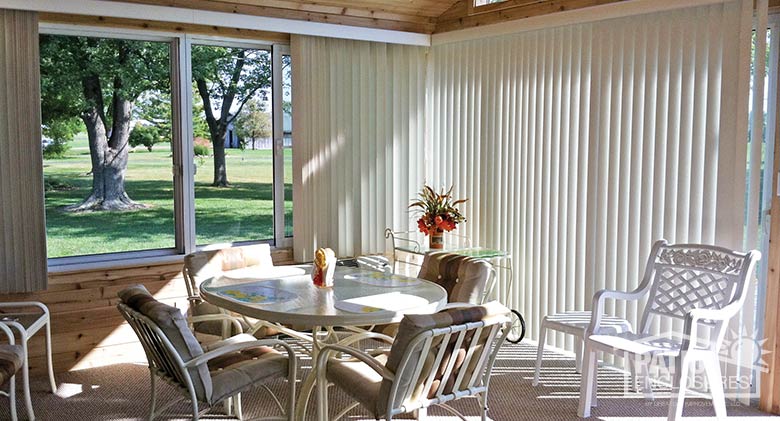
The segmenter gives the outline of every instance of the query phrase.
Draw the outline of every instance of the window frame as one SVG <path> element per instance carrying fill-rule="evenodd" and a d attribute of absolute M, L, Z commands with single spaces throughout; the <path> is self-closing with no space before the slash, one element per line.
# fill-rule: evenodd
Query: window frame
<path fill-rule="evenodd" d="M 49 273 L 58 273 L 72 271 L 168 263 L 180 261 L 183 256 L 198 250 L 220 248 L 248 244 L 268 243 L 277 248 L 292 247 L 292 237 L 284 237 L 284 230 L 280 235 L 277 229 L 280 220 L 284 228 L 284 194 L 281 188 L 281 204 L 277 203 L 276 184 L 278 171 L 283 176 L 283 166 L 281 172 L 274 163 L 274 238 L 270 239 L 197 245 L 196 240 L 195 202 L 194 189 L 195 163 L 193 151 L 193 118 L 192 113 L 193 93 L 189 82 L 192 78 L 191 59 L 192 44 L 261 49 L 269 50 L 273 59 L 275 50 L 289 52 L 290 46 L 263 40 L 241 39 L 195 34 L 110 27 L 40 22 L 38 34 L 80 36 L 162 42 L 170 43 L 171 80 L 172 168 L 174 188 L 174 247 L 161 249 L 150 249 L 110 253 L 47 258 Z M 276 63 L 272 61 L 272 93 L 281 86 L 282 80 L 276 77 Z M 274 143 L 276 143 L 276 115 L 281 112 L 281 99 L 276 107 L 276 99 L 272 99 L 274 118 Z M 277 152 L 276 147 L 273 154 L 275 163 Z M 281 207 L 281 214 L 276 210 Z"/>

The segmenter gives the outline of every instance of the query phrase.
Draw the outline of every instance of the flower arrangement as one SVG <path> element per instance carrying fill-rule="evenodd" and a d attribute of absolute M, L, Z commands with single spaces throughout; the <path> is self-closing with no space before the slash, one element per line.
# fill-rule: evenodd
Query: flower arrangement
<path fill-rule="evenodd" d="M 452 195 L 452 185 L 446 192 L 442 189 L 440 193 L 435 192 L 430 186 L 424 185 L 422 190 L 418 195 L 420 199 L 411 203 L 409 208 L 414 210 L 420 214 L 418 221 L 418 227 L 421 232 L 426 235 L 432 235 L 446 231 L 451 231 L 455 229 L 457 224 L 467 220 L 456 207 L 469 199 L 463 199 L 453 200 Z"/>

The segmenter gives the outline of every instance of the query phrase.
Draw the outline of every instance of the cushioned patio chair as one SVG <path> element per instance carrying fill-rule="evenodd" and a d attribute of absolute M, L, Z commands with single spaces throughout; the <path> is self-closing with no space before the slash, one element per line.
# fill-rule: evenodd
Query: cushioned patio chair
<path fill-rule="evenodd" d="M 492 292 L 496 278 L 495 271 L 492 265 L 485 260 L 444 252 L 433 252 L 425 255 L 417 277 L 439 284 L 448 292 L 448 303 L 459 303 L 480 304 L 484 302 L 484 298 Z"/>
<path fill-rule="evenodd" d="M 328 415 L 328 399 L 327 386 L 331 383 L 341 388 L 357 402 L 338 415 L 342 415 L 359 404 L 368 409 L 372 416 L 378 419 L 383 416 L 388 420 L 399 414 L 417 411 L 418 418 L 424 417 L 428 406 L 439 405 L 462 418 L 460 413 L 445 403 L 468 396 L 479 397 L 481 420 L 486 420 L 487 400 L 491 371 L 498 351 L 508 332 L 509 310 L 496 301 L 484 305 L 450 309 L 430 315 L 406 315 L 400 324 L 400 329 L 388 353 L 373 354 L 341 345 L 326 345 L 319 352 L 316 368 L 318 397 L 318 420 L 325 421 Z"/>
<path fill-rule="evenodd" d="M 203 403 L 207 408 L 233 397 L 232 407 L 237 417 L 242 418 L 240 393 L 257 386 L 262 386 L 269 392 L 276 404 L 287 416 L 274 418 L 293 420 L 296 374 L 296 359 L 293 349 L 283 341 L 271 339 L 257 340 L 248 334 L 241 334 L 216 343 L 204 349 L 199 344 L 180 311 L 154 299 L 144 286 L 137 285 L 118 292 L 121 300 L 117 307 L 136 333 L 146 353 L 151 377 L 151 391 L 150 420 L 179 400 L 175 400 L 156 412 L 156 377 L 161 378 L 178 389 L 185 399 L 190 399 L 192 406 L 192 418 L 197 421 L 201 412 L 198 404 Z M 286 410 L 263 383 L 283 377 L 288 381 L 288 400 Z M 274 347 L 281 347 L 285 353 L 280 353 Z"/>
<path fill-rule="evenodd" d="M 246 333 L 261 338 L 277 334 L 276 330 L 262 322 L 231 313 L 205 301 L 199 296 L 199 285 L 207 279 L 223 275 L 227 271 L 242 269 L 252 269 L 257 275 L 282 276 L 299 273 L 304 273 L 302 269 L 291 267 L 274 267 L 268 243 L 247 246 L 235 247 L 218 250 L 201 251 L 187 255 L 184 260 L 184 273 L 188 294 L 189 307 L 188 318 L 193 330 L 199 333 L 218 336 L 224 338 L 241 333 Z"/>
<path fill-rule="evenodd" d="M 681 417 L 690 368 L 700 361 L 704 366 L 716 414 L 719 419 L 727 417 L 721 372 L 719 353 L 729 320 L 738 314 L 748 294 L 748 285 L 760 256 L 758 250 L 744 253 L 713 246 L 694 244 L 669 244 L 663 239 L 654 244 L 647 262 L 644 277 L 638 288 L 631 292 L 601 290 L 594 295 L 592 319 L 586 331 L 579 408 L 580 417 L 589 417 L 597 392 L 597 369 L 596 352 L 600 351 L 623 357 L 637 365 L 643 374 L 646 398 L 652 397 L 648 366 L 656 357 L 671 358 L 675 361 L 668 418 L 674 420 Z M 608 334 L 601 330 L 605 299 L 638 300 L 647 298 L 637 333 L 630 332 Z M 669 332 L 663 336 L 650 334 L 653 319 L 684 320 L 684 330 L 680 332 Z"/>

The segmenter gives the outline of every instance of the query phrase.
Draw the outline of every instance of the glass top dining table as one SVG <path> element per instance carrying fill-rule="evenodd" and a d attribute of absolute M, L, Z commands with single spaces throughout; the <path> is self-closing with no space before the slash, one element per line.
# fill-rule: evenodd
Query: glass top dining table
<path fill-rule="evenodd" d="M 310 274 L 310 265 L 289 268 L 285 276 L 266 276 L 261 269 L 242 269 L 224 272 L 222 276 L 206 280 L 200 286 L 201 296 L 207 301 L 220 307 L 249 317 L 280 324 L 327 327 L 338 326 L 361 326 L 399 322 L 406 313 L 433 313 L 443 307 L 447 300 L 447 293 L 441 286 L 425 280 L 363 269 L 338 266 L 335 272 L 334 285 L 329 288 L 320 288 L 313 285 Z"/>

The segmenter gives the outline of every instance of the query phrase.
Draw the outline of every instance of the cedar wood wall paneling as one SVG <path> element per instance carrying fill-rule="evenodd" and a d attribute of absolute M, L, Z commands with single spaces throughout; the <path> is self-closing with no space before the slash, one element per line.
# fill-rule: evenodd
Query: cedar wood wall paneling
<path fill-rule="evenodd" d="M 57 372 L 124 362 L 145 362 L 145 356 L 135 335 L 115 307 L 118 301 L 117 292 L 129 285 L 140 283 L 144 285 L 160 300 L 183 310 L 187 307 L 186 289 L 182 275 L 182 263 L 174 263 L 105 270 L 93 270 L 49 275 L 49 288 L 42 292 L 0 295 L 0 302 L 19 301 L 41 301 L 49 307 L 52 319 L 52 335 L 54 367 Z M 44 332 L 40 332 L 31 339 L 29 349 L 31 370 L 35 373 L 45 370 Z M 285 249 L 272 252 L 275 265 L 292 264 L 292 250 Z"/>

